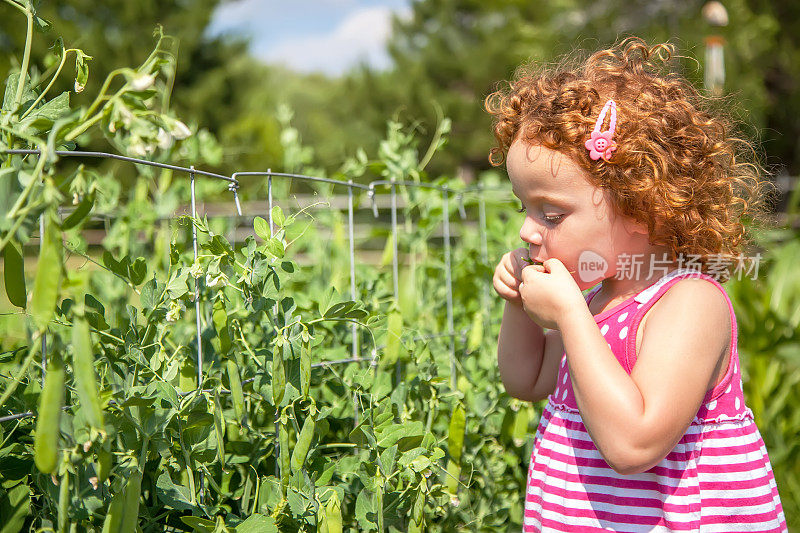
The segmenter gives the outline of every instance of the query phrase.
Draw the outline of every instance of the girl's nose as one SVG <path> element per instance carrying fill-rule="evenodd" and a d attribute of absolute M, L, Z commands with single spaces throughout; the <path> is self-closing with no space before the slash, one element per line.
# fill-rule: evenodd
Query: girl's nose
<path fill-rule="evenodd" d="M 542 243 L 542 236 L 540 230 L 536 226 L 535 222 L 529 217 L 526 217 L 520 230 L 520 238 L 525 242 L 540 246 Z"/>

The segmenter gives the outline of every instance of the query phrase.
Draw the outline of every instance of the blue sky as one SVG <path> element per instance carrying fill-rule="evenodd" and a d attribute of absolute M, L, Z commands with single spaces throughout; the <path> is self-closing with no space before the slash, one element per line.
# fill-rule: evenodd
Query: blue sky
<path fill-rule="evenodd" d="M 409 16 L 411 0 L 239 0 L 221 5 L 214 13 L 208 32 L 213 35 L 231 33 L 251 36 L 251 53 L 269 63 L 283 63 L 298 71 L 307 72 L 319 71 L 331 75 L 341 74 L 362 59 L 378 69 L 389 66 L 389 59 L 385 51 L 385 43 L 391 31 L 391 15 Z"/>

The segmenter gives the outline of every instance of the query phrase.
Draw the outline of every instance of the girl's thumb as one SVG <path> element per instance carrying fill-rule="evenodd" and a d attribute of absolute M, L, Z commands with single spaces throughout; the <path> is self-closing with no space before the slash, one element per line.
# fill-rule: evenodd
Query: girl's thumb
<path fill-rule="evenodd" d="M 557 258 L 551 258 L 544 261 L 543 264 L 544 270 L 550 273 L 559 268 L 564 266 Z"/>

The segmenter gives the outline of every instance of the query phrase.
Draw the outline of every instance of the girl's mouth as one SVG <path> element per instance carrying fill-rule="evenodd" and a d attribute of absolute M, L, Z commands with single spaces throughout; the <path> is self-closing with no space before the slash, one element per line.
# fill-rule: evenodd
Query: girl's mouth
<path fill-rule="evenodd" d="M 527 262 L 532 265 L 539 265 L 539 266 L 543 265 L 543 262 L 530 259 L 531 258 L 523 257 L 523 259 Z M 575 272 L 576 271 L 570 270 L 569 269 L 569 273 L 574 274 Z"/>

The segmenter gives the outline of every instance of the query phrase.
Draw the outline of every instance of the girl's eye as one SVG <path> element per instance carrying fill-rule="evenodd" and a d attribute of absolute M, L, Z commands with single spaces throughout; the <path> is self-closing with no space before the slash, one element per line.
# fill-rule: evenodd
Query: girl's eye
<path fill-rule="evenodd" d="M 555 215 L 553 216 L 543 215 L 543 218 L 546 222 L 555 224 L 559 222 L 560 222 L 564 215 Z M 526 211 L 526 210 L 523 204 L 518 210 L 517 208 L 517 212 L 522 213 Z"/>

